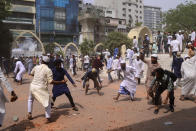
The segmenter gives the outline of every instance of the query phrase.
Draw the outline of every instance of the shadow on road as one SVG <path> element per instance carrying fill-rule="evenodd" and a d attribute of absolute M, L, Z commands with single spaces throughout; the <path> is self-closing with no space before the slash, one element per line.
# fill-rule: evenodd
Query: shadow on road
<path fill-rule="evenodd" d="M 61 105 L 57 106 L 57 109 L 72 108 L 70 104 L 68 103 L 64 103 L 66 104 L 59 104 Z M 77 103 L 74 104 L 81 108 L 84 108 L 81 104 Z"/>
<path fill-rule="evenodd" d="M 196 108 L 190 108 L 192 109 L 180 110 L 182 111 L 172 113 L 167 116 L 156 119 L 151 120 L 142 122 L 140 123 L 135 124 L 111 130 L 109 131 L 195 131 L 196 129 Z M 169 124 L 168 124 L 164 122 L 173 122 Z M 142 117 L 141 115 L 140 117 Z"/>
<path fill-rule="evenodd" d="M 22 121 L 17 124 L 15 124 L 4 129 L 1 131 L 25 131 L 30 129 L 35 128 L 35 126 L 31 121 L 27 120 L 24 120 Z"/>

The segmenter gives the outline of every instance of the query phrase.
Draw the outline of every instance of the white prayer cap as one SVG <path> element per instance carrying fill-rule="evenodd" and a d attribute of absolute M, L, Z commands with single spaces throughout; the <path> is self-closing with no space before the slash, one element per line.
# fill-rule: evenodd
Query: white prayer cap
<path fill-rule="evenodd" d="M 44 62 L 49 63 L 50 59 L 48 56 L 43 56 L 42 58 Z"/>
<path fill-rule="evenodd" d="M 184 59 L 189 58 L 189 55 L 186 54 L 184 57 Z"/>
<path fill-rule="evenodd" d="M 189 42 L 188 45 L 192 45 L 193 44 Z"/>
<path fill-rule="evenodd" d="M 126 63 L 125 60 L 120 60 L 122 61 L 119 63 L 124 64 Z"/>
<path fill-rule="evenodd" d="M 137 57 L 141 56 L 139 55 L 141 54 L 136 54 Z"/>
<path fill-rule="evenodd" d="M 146 37 L 148 34 L 145 34 Z"/>
<path fill-rule="evenodd" d="M 16 57 L 13 59 L 18 60 L 18 58 Z"/>
<path fill-rule="evenodd" d="M 151 57 L 158 58 L 158 55 L 156 54 L 152 54 Z"/>
<path fill-rule="evenodd" d="M 50 56 L 50 53 L 48 53 L 47 56 Z"/>
<path fill-rule="evenodd" d="M 183 31 L 179 30 L 179 34 L 180 33 Z"/>

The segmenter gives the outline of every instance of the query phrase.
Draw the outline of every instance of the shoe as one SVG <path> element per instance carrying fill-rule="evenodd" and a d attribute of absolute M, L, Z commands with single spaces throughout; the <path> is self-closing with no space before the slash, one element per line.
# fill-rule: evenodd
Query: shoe
<path fill-rule="evenodd" d="M 154 112 L 154 114 L 158 114 L 159 110 L 160 109 L 155 109 Z"/>
<path fill-rule="evenodd" d="M 134 101 L 134 94 L 132 93 L 130 94 L 131 98 L 131 101 Z"/>
<path fill-rule="evenodd" d="M 32 120 L 33 119 L 32 114 L 29 113 L 27 116 L 28 120 Z"/>
<path fill-rule="evenodd" d="M 78 108 L 77 107 L 73 107 L 72 110 L 77 111 L 78 111 Z"/>
<path fill-rule="evenodd" d="M 52 121 L 52 119 L 50 118 L 46 118 L 46 120 L 45 124 L 51 123 Z"/>
<path fill-rule="evenodd" d="M 174 112 L 174 108 L 172 107 L 170 107 L 170 111 L 173 112 Z"/>

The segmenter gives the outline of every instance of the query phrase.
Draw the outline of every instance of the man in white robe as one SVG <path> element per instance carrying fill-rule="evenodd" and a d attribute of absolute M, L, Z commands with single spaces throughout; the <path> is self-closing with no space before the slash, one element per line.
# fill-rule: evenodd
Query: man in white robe
<path fill-rule="evenodd" d="M 181 31 L 178 32 L 180 33 L 176 35 L 177 37 L 177 39 L 180 43 L 180 50 L 182 53 L 183 47 L 183 43 L 184 37 L 182 33 L 181 35 Z"/>
<path fill-rule="evenodd" d="M 132 66 L 133 64 L 133 59 L 134 51 L 130 49 L 127 49 L 127 57 L 129 61 L 129 66 Z"/>
<path fill-rule="evenodd" d="M 137 54 L 137 59 L 134 59 L 133 63 L 135 68 L 136 68 L 136 76 L 138 79 L 138 83 L 139 85 L 142 77 L 143 77 L 144 67 L 144 63 L 140 58 L 139 54 Z"/>
<path fill-rule="evenodd" d="M 192 52 L 190 48 L 189 50 L 189 53 L 190 59 L 188 59 L 182 63 L 181 71 L 183 80 L 182 81 L 183 85 L 182 87 L 180 100 L 185 100 L 185 97 L 189 95 L 191 95 L 195 97 L 195 103 L 196 101 L 196 56 L 193 50 Z"/>
<path fill-rule="evenodd" d="M 13 102 L 17 100 L 17 97 L 15 93 L 11 87 L 10 83 L 8 81 L 4 75 L 0 67 L 0 128 L 2 125 L 3 121 L 6 111 L 5 107 L 5 103 L 9 102 L 8 101 L 4 93 L 2 85 L 4 85 L 4 86 L 11 95 L 12 96 L 11 98 L 11 102 Z"/>
<path fill-rule="evenodd" d="M 136 69 L 132 66 L 126 66 L 126 64 L 124 60 L 122 60 L 121 63 L 121 70 L 123 71 L 124 75 L 124 80 L 121 82 L 119 91 L 118 92 L 117 97 L 114 98 L 114 100 L 118 100 L 121 94 L 126 95 L 130 95 L 130 99 L 133 101 L 134 100 L 134 96 L 136 92 L 136 76 L 135 78 L 136 74 Z"/>
<path fill-rule="evenodd" d="M 66 83 L 65 79 L 64 81 L 54 81 L 53 79 L 53 75 L 51 69 L 46 65 L 48 64 L 50 60 L 48 56 L 43 56 L 42 64 L 35 67 L 33 69 L 31 73 L 34 77 L 31 84 L 30 85 L 30 91 L 28 101 L 28 119 L 31 120 L 32 118 L 32 111 L 33 103 L 34 99 L 35 99 L 45 107 L 45 117 L 47 118 L 47 122 L 50 122 L 51 112 L 51 97 L 48 90 L 48 84 L 64 84 Z"/>
<path fill-rule="evenodd" d="M 16 66 L 14 72 L 16 75 L 16 80 L 18 83 L 19 81 L 22 86 L 22 77 L 26 70 L 25 71 L 25 67 L 21 61 L 17 59 Z"/>

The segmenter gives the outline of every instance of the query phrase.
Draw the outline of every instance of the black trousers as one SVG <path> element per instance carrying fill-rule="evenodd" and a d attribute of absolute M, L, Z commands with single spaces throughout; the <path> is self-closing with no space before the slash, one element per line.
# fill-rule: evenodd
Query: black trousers
<path fill-rule="evenodd" d="M 65 93 L 65 94 L 69 100 L 70 103 L 72 107 L 75 107 L 75 104 L 72 97 L 70 91 L 69 93 Z M 52 97 L 53 101 L 54 103 L 56 99 L 56 97 Z"/>
<path fill-rule="evenodd" d="M 159 101 L 162 93 L 166 90 L 168 89 L 165 87 L 158 87 L 155 91 L 155 95 L 154 99 L 155 105 L 160 105 L 160 102 Z M 174 94 L 174 90 L 173 90 L 169 92 L 169 98 L 170 108 L 173 108 L 174 104 L 174 98 L 175 100 Z"/>

